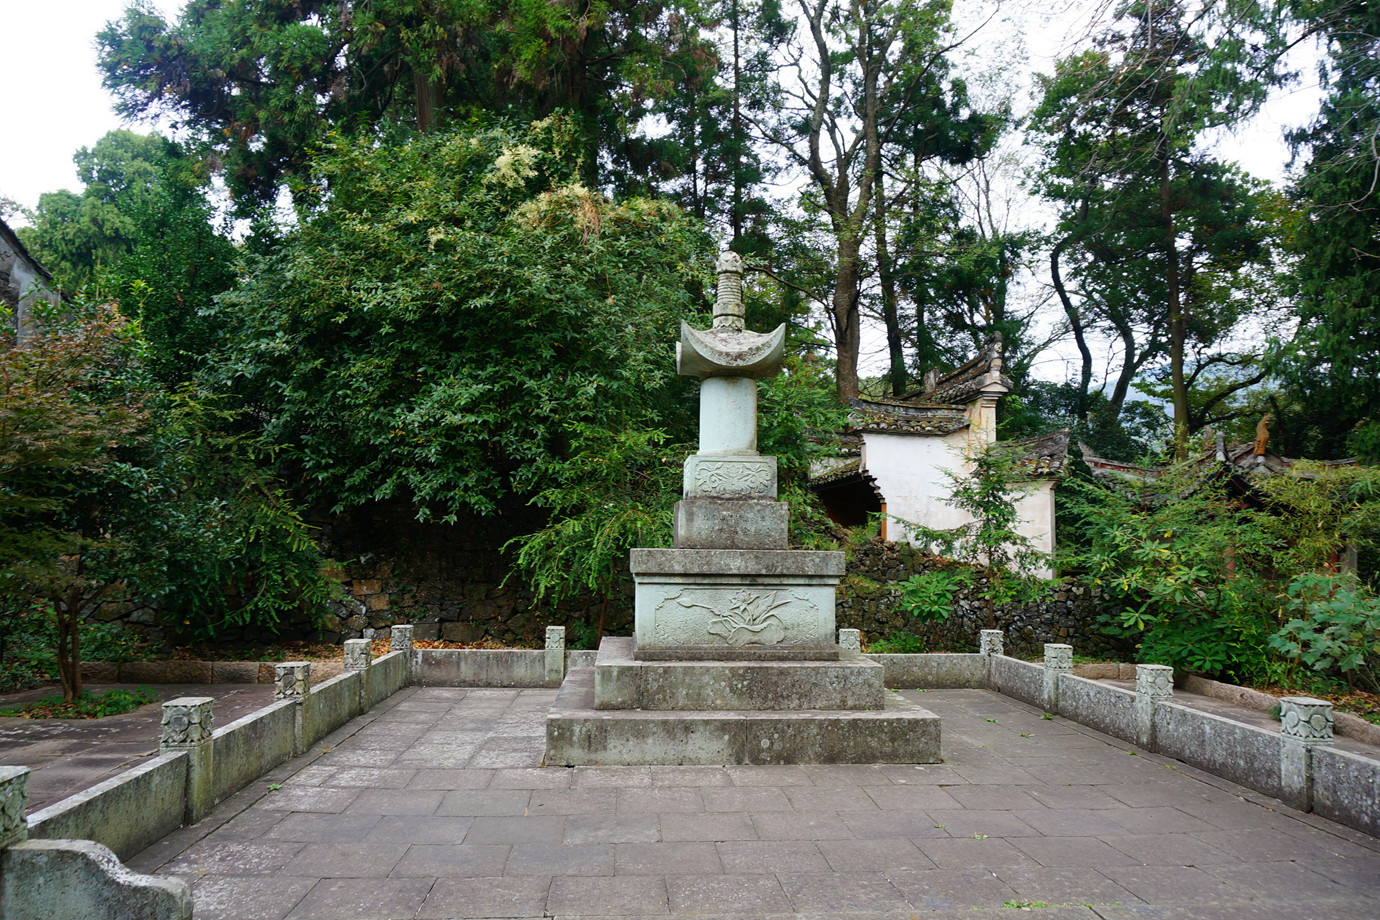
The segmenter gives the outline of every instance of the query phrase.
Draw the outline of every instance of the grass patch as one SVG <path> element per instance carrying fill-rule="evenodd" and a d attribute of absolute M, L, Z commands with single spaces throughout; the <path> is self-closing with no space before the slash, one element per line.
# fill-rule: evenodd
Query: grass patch
<path fill-rule="evenodd" d="M 148 687 L 142 686 L 131 690 L 113 688 L 99 694 L 83 691 L 74 702 L 68 703 L 59 696 L 50 697 L 11 708 L 0 709 L 0 716 L 34 719 L 96 719 L 125 713 L 158 700 L 157 694 Z"/>

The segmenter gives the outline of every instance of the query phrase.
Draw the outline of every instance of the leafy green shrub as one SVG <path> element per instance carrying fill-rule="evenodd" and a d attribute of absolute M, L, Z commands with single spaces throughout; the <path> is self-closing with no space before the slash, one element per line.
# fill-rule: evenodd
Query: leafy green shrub
<path fill-rule="evenodd" d="M 1289 659 L 1326 672 L 1340 673 L 1351 686 L 1380 693 L 1380 598 L 1351 576 L 1326 574 L 1304 574 L 1294 578 L 1288 587 L 1288 608 L 1295 616 L 1269 639 L 1270 646 L 1286 655 Z"/>
<path fill-rule="evenodd" d="M 52 718 L 63 719 L 97 719 L 129 712 L 149 703 L 157 701 L 158 695 L 149 687 L 141 686 L 131 691 L 120 688 L 112 688 L 102 693 L 93 694 L 89 691 L 81 691 L 74 700 L 68 701 L 60 697 L 50 697 L 15 707 L 0 710 L 0 716 L 40 719 Z"/>
<path fill-rule="evenodd" d="M 1226 675 L 1240 680 L 1267 676 L 1270 668 L 1267 639 L 1275 627 L 1275 606 L 1265 574 L 1271 561 L 1272 540 L 1226 493 L 1224 484 L 1204 481 L 1190 470 L 1171 470 L 1154 482 L 1113 488 L 1077 481 L 1068 483 L 1070 506 L 1084 522 L 1085 544 L 1064 554 L 1062 565 L 1085 572 L 1115 608 L 1103 621 L 1108 632 L 1139 639 L 1141 659 L 1211 676 Z"/>

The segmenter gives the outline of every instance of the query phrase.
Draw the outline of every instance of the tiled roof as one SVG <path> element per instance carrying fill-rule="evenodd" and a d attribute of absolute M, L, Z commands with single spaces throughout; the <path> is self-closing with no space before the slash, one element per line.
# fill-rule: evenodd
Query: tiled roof
<path fill-rule="evenodd" d="M 1046 435 L 998 443 L 1018 451 L 1016 465 L 1023 475 L 1038 479 L 1051 479 L 1063 477 L 1067 470 L 1070 433 L 1067 428 Z"/>
<path fill-rule="evenodd" d="M 847 401 L 853 410 L 849 413 L 848 430 L 856 432 L 868 431 L 943 436 L 968 427 L 969 421 L 963 408 L 959 406 L 892 400 L 869 400 L 854 398 Z"/>
<path fill-rule="evenodd" d="M 907 395 L 908 400 L 920 400 L 934 404 L 956 404 L 965 405 L 977 397 L 986 387 L 994 385 L 1001 387 L 1004 393 L 1012 388 L 1012 381 L 1002 373 L 1003 365 L 1003 341 L 1000 332 L 994 332 L 988 339 L 983 349 L 972 359 L 932 383 L 927 379 L 925 388 Z"/>

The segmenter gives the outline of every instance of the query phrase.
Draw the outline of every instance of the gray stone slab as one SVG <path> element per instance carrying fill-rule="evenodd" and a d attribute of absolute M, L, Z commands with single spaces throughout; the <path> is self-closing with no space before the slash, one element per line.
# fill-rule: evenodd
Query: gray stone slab
<path fill-rule="evenodd" d="M 786 550 L 788 545 L 789 507 L 785 502 L 698 499 L 676 502 L 674 512 L 673 547 L 680 549 Z"/>
<path fill-rule="evenodd" d="M 591 907 L 597 906 L 598 916 L 621 916 L 662 915 L 668 912 L 666 882 L 662 877 L 632 877 L 620 876 L 612 878 L 557 877 L 552 880 L 546 908 L 553 915 L 588 913 Z"/>
<path fill-rule="evenodd" d="M 424 902 L 433 885 L 433 879 L 341 878 L 326 878 L 318 882 L 287 916 L 287 920 L 339 920 L 346 917 L 390 917 L 414 915 Z"/>
<path fill-rule="evenodd" d="M 785 913 L 791 911 L 791 903 L 775 877 L 764 875 L 714 875 L 668 877 L 666 881 L 670 910 L 696 914 L 761 916 L 770 913 Z"/>
<path fill-rule="evenodd" d="M 415 916 L 429 920 L 438 920 L 463 917 L 539 917 L 544 915 L 551 879 L 540 877 L 520 877 L 454 878 L 438 878 Z"/>

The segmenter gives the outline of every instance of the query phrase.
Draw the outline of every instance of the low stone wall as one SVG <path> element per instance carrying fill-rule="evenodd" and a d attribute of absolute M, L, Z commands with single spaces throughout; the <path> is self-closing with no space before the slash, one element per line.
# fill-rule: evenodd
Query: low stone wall
<path fill-rule="evenodd" d="M 898 654 L 870 653 L 863 656 L 883 664 L 885 687 L 893 689 L 977 689 L 986 687 L 985 658 L 976 654 Z"/>
<path fill-rule="evenodd" d="M 989 688 L 1034 706 L 1044 706 L 1043 678 L 1044 670 L 1041 665 L 1005 656 L 994 656 L 991 665 Z"/>
<path fill-rule="evenodd" d="M 1058 696 L 1059 714 L 1109 735 L 1134 743 L 1136 742 L 1134 711 L 1135 694 L 1130 691 L 1071 675 L 1065 675 L 1060 678 Z"/>
<path fill-rule="evenodd" d="M 284 700 L 270 705 L 213 732 L 214 754 L 211 787 L 212 802 L 219 802 L 265 773 L 295 756 L 295 728 L 297 704 L 291 700 Z"/>
<path fill-rule="evenodd" d="M 164 754 L 28 816 L 28 836 L 32 838 L 92 840 L 106 846 L 122 859 L 132 856 L 182 825 L 185 814 L 190 757 L 184 752 Z"/>
<path fill-rule="evenodd" d="M 419 686 L 456 686 L 534 688 L 547 686 L 545 666 L 546 654 L 544 650 L 474 650 L 418 649 L 414 681 Z"/>
<path fill-rule="evenodd" d="M 1313 750 L 1313 811 L 1321 816 L 1357 829 L 1380 838 L 1380 764 L 1351 753 L 1324 747 Z"/>
<path fill-rule="evenodd" d="M 187 822 L 199 821 L 214 805 L 411 683 L 413 651 L 409 647 L 369 661 L 366 643 L 359 639 L 358 667 L 313 686 L 309 663 L 277 664 L 277 702 L 212 732 L 210 698 L 184 698 L 164 703 L 164 735 L 160 756 L 29 816 L 26 831 L 31 838 L 96 840 L 125 860 Z"/>
<path fill-rule="evenodd" d="M 1280 762 L 1282 741 L 1279 734 L 1174 704 L 1160 704 L 1155 713 L 1156 751 L 1275 798 L 1283 797 Z"/>
<path fill-rule="evenodd" d="M 976 586 L 957 593 L 950 616 L 942 622 L 922 625 L 899 607 L 899 584 L 913 575 L 953 566 L 952 562 L 925 553 L 910 545 L 876 539 L 850 550 L 847 573 L 837 592 L 836 619 L 839 628 L 860 629 L 868 642 L 899 634 L 923 634 L 935 651 L 976 651 L 980 629 L 995 628 L 1004 632 L 1007 652 L 1017 657 L 1036 657 L 1044 643 L 1067 643 L 1077 646 L 1081 655 L 1121 660 L 1132 657 L 1133 645 L 1103 634 L 1097 625 L 1101 591 L 1069 577 L 1055 583 L 1042 600 L 1022 605 L 1007 605 L 995 608 L 995 623 L 991 624 L 984 596 L 986 585 L 979 575 Z"/>

